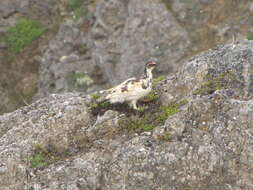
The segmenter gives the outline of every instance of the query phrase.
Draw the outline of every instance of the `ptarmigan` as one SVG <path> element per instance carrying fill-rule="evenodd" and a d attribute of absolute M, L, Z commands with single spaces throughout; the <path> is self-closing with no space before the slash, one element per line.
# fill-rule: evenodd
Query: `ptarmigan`
<path fill-rule="evenodd" d="M 147 95 L 152 89 L 152 80 L 153 76 L 152 75 L 152 70 L 157 66 L 157 62 L 152 61 L 145 63 L 145 68 L 144 73 L 141 77 L 137 78 L 129 78 L 129 79 L 114 87 L 110 89 L 103 91 L 102 92 L 106 94 L 105 99 L 106 100 L 113 104 L 114 103 L 121 103 L 126 102 L 135 109 L 138 110 L 136 104 L 139 99 Z"/>

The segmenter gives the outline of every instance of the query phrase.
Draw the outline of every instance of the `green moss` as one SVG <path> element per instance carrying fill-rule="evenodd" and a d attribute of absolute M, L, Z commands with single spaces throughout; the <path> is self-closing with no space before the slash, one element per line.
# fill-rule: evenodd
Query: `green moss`
<path fill-rule="evenodd" d="M 225 89 L 229 87 L 229 83 L 232 81 L 236 82 L 236 78 L 234 74 L 233 73 L 225 72 L 227 73 L 222 73 L 215 77 L 213 77 L 207 76 L 212 79 L 210 79 L 206 82 L 199 88 L 194 91 L 193 94 L 198 95 L 196 94 L 205 95 L 210 94 L 216 91 L 217 90 Z"/>
<path fill-rule="evenodd" d="M 161 109 L 161 112 L 159 116 L 158 115 L 158 120 L 162 122 L 163 122 L 169 118 L 171 116 L 179 112 L 180 111 L 179 107 L 180 109 L 180 105 L 178 104 L 172 104 L 167 106 L 163 106 L 159 109 Z"/>
<path fill-rule="evenodd" d="M 100 97 L 101 96 L 96 93 L 92 93 L 94 94 L 91 94 L 92 99 L 95 100 L 99 99 Z"/>
<path fill-rule="evenodd" d="M 154 129 L 155 127 L 151 122 L 149 117 L 147 116 L 143 117 L 133 116 L 123 120 L 120 120 L 119 124 L 122 128 L 128 130 L 126 131 L 131 132 L 140 133 L 150 131 Z"/>
<path fill-rule="evenodd" d="M 40 144 L 36 144 L 34 147 L 33 154 L 30 158 L 30 163 L 32 168 L 41 169 L 46 167 L 55 162 L 63 159 L 67 154 L 63 156 L 63 155 L 58 154 L 57 151 L 53 151 L 48 149 L 42 145 Z"/>
<path fill-rule="evenodd" d="M 31 167 L 34 168 L 43 168 L 48 166 L 49 164 L 48 157 L 48 153 L 44 147 L 42 145 L 38 144 L 36 145 L 35 145 L 34 149 L 34 153 L 31 157 L 30 159 Z"/>
<path fill-rule="evenodd" d="M 84 1 L 85 0 L 69 0 L 68 3 L 68 7 L 73 11 L 81 7 Z"/>
<path fill-rule="evenodd" d="M 34 168 L 43 168 L 48 166 L 49 164 L 47 161 L 47 159 L 44 154 L 40 153 L 37 153 L 33 155 L 31 159 L 31 167 Z"/>
<path fill-rule="evenodd" d="M 162 3 L 166 6 L 167 10 L 172 10 L 172 4 L 171 0 L 161 0 Z"/>
<path fill-rule="evenodd" d="M 124 129 L 125 129 L 129 132 L 133 132 L 140 133 L 145 131 L 149 131 L 153 130 L 156 126 L 163 125 L 166 120 L 171 116 L 179 112 L 180 112 L 180 107 L 186 104 L 188 101 L 184 99 L 184 100 L 181 101 L 167 106 L 161 106 L 157 108 L 151 112 L 146 112 L 125 118 L 119 122 L 120 126 Z M 161 136 L 161 140 L 167 141 L 171 141 L 171 137 L 169 133 L 165 133 L 165 134 Z"/>
<path fill-rule="evenodd" d="M 144 112 L 145 111 L 145 107 L 143 106 L 139 106 L 138 109 L 139 112 Z"/>
<path fill-rule="evenodd" d="M 107 108 L 111 105 L 109 101 L 104 101 L 100 102 L 95 102 L 91 103 L 89 108 L 92 109 L 103 108 L 103 109 Z"/>
<path fill-rule="evenodd" d="M 83 14 L 84 16 L 87 11 L 84 6 L 81 6 L 84 4 L 84 0 L 69 0 L 68 2 L 68 6 L 70 10 L 74 13 L 74 17 L 75 19 L 79 19 Z"/>
<path fill-rule="evenodd" d="M 247 39 L 249 40 L 253 40 L 253 32 L 252 32 L 248 34 Z"/>
<path fill-rule="evenodd" d="M 149 102 L 158 100 L 159 98 L 159 96 L 155 90 L 152 90 L 148 95 L 144 97 L 145 102 Z"/>
<path fill-rule="evenodd" d="M 165 80 L 165 76 L 160 76 L 158 77 L 153 80 L 152 87 L 155 88 L 156 88 L 159 82 L 163 80 Z"/>
<path fill-rule="evenodd" d="M 7 36 L 6 41 L 8 45 L 10 51 L 14 53 L 20 53 L 23 49 L 26 46 L 32 43 L 32 42 L 40 37 L 44 31 L 39 23 L 32 20 L 22 19 L 18 21 L 15 26 L 9 28 L 9 29 L 7 32 Z"/>

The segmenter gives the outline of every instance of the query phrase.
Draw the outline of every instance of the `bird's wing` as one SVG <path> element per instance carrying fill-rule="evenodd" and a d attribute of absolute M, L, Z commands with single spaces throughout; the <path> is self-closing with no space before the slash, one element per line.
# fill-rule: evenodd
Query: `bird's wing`
<path fill-rule="evenodd" d="M 131 78 L 127 80 L 122 83 L 111 89 L 108 90 L 110 90 L 110 94 L 127 94 L 127 93 L 136 91 L 144 89 L 143 86 L 143 81 L 144 80 L 135 78 Z"/>
<path fill-rule="evenodd" d="M 130 82 L 134 81 L 138 80 L 137 79 L 133 77 L 134 78 L 130 78 L 128 79 L 116 86 L 105 91 L 108 91 L 110 93 L 121 91 L 121 89 L 128 85 Z"/>

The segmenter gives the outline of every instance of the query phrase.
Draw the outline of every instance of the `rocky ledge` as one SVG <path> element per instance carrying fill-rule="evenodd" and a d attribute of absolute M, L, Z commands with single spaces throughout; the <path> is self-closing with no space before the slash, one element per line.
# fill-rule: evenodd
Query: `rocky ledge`
<path fill-rule="evenodd" d="M 176 75 L 168 76 L 156 84 L 154 94 L 148 100 L 141 103 L 148 108 L 135 114 L 125 105 L 108 106 L 95 103 L 96 95 L 84 95 L 79 93 L 57 94 L 41 100 L 8 114 L 0 115 L 0 184 L 1 190 L 17 190 L 21 189 L 30 190 L 63 190 L 106 189 L 110 190 L 131 189 L 191 190 L 195 189 L 212 190 L 248 190 L 253 189 L 253 48 L 253 42 L 244 40 L 234 44 L 223 45 L 194 57 L 186 63 Z"/>

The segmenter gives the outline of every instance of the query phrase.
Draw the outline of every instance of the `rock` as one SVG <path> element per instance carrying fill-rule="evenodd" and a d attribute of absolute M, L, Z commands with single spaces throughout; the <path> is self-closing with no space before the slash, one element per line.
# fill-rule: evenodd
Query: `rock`
<path fill-rule="evenodd" d="M 39 1 L 37 0 L 0 0 L 0 58 L 0 114 L 12 111 L 32 101 L 35 94 L 36 94 L 38 86 L 38 71 L 39 63 L 36 59 L 43 51 L 43 46 L 48 43 L 52 35 L 53 31 L 57 29 L 58 21 L 59 23 L 58 8 L 59 4 L 58 1 L 52 0 Z M 47 33 L 47 35 L 33 43 L 21 53 L 18 55 L 8 52 L 8 43 L 6 43 L 6 35 L 10 34 L 8 31 L 10 27 L 15 25 L 19 20 L 24 18 L 33 20 L 42 24 L 43 28 Z M 22 86 L 25 81 L 25 87 Z"/>
<path fill-rule="evenodd" d="M 133 134 L 123 132 L 120 120 L 121 116 L 130 120 L 129 112 L 110 110 L 101 115 L 94 115 L 91 111 L 92 96 L 88 96 L 78 93 L 71 93 L 59 95 L 55 94 L 8 114 L 0 115 L 0 154 L 1 158 L 0 171 L 0 185 L 3 190 L 26 189 L 46 189 L 50 190 L 71 189 L 164 189 L 168 190 L 187 189 L 204 189 L 208 190 L 217 189 L 236 189 L 241 190 L 253 188 L 252 172 L 253 168 L 253 128 L 252 123 L 253 117 L 252 76 L 253 42 L 245 40 L 234 44 L 222 45 L 192 58 L 187 62 L 174 77 L 169 77 L 158 84 L 159 99 L 164 103 L 181 102 L 179 110 L 173 115 L 167 118 L 164 124 L 157 125 L 152 131 Z M 148 109 L 138 117 L 144 117 Z M 170 97 L 169 101 L 164 97 Z M 136 116 L 136 112 L 131 114 Z"/>
<path fill-rule="evenodd" d="M 66 20 L 61 26 L 59 31 L 54 40 L 50 43 L 49 48 L 44 55 L 40 70 L 40 82 L 39 95 L 42 97 L 50 93 L 70 91 L 74 89 L 78 91 L 90 92 L 96 90 L 106 88 L 120 82 L 129 77 L 142 74 L 145 62 L 153 58 L 159 62 L 158 72 L 159 74 L 176 71 L 180 65 L 180 61 L 185 55 L 185 53 L 190 46 L 190 41 L 187 33 L 176 21 L 173 16 L 159 0 L 154 1 L 150 0 L 144 2 L 140 0 L 136 1 L 114 0 L 108 1 L 100 1 L 96 4 L 96 8 L 90 21 L 90 25 L 86 34 L 79 27 L 86 21 L 82 18 L 77 22 L 70 20 Z M 90 86 L 76 88 L 72 85 L 69 85 L 66 79 L 68 75 L 73 72 L 80 72 L 85 73 L 95 82 Z M 72 60 L 73 54 L 79 58 Z M 56 82 L 61 80 L 63 83 Z"/>
<path fill-rule="evenodd" d="M 0 86 L 4 86 L 0 92 L 0 113 L 10 112 L 25 104 L 23 99 L 34 101 L 39 98 L 45 97 L 51 93 L 73 92 L 74 91 L 90 93 L 94 91 L 111 87 L 127 78 L 141 74 L 146 61 L 152 59 L 160 63 L 155 76 L 174 73 L 181 67 L 184 60 L 200 52 L 211 48 L 219 44 L 245 39 L 252 29 L 253 21 L 253 15 L 251 9 L 251 3 L 247 0 L 236 1 L 230 0 L 207 0 L 195 1 L 189 0 L 185 1 L 169 0 L 99 0 L 85 1 L 76 8 L 69 7 L 70 0 L 46 0 L 42 1 L 34 0 L 0 0 L 0 35 L 5 36 L 9 27 L 14 25 L 20 19 L 25 17 L 40 22 L 46 31 L 42 37 L 27 48 L 21 54 L 14 59 L 8 59 L 8 52 L 7 45 L 0 40 L 0 55 L 1 59 L 0 70 Z M 37 84 L 33 82 L 29 84 L 34 91 L 38 91 L 35 96 L 20 98 L 22 92 L 13 90 L 18 85 L 19 81 L 24 80 L 32 72 L 39 80 Z M 70 79 L 76 73 L 80 73 L 91 82 L 79 84 L 76 76 Z M 37 56 L 43 57 L 40 61 L 35 60 Z M 5 84 L 6 79 L 11 79 Z"/>

